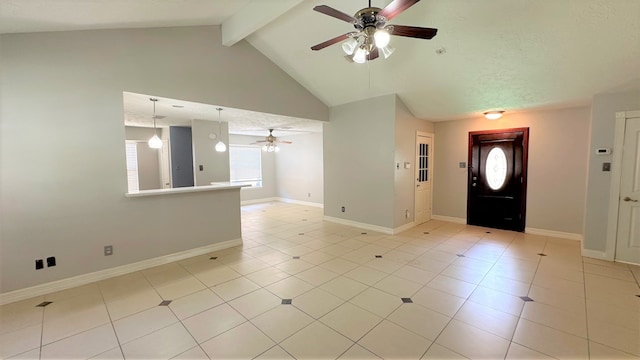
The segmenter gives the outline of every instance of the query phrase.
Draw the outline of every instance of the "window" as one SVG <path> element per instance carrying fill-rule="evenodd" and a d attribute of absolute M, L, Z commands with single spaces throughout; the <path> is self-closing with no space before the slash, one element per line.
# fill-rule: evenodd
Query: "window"
<path fill-rule="evenodd" d="M 230 145 L 229 148 L 230 174 L 230 181 L 233 183 L 250 183 L 254 187 L 262 187 L 261 157 L 261 148 L 256 146 L 234 145 Z"/>
<path fill-rule="evenodd" d="M 127 172 L 128 188 L 128 192 L 134 192 L 139 191 L 138 166 L 137 157 L 137 143 L 128 141 L 126 143 L 126 160 Z"/>
<path fill-rule="evenodd" d="M 486 162 L 486 179 L 489 186 L 492 190 L 498 190 L 505 184 L 507 172 L 507 161 L 506 156 L 504 152 L 501 148 L 495 147 L 489 151 L 488 156 Z"/>

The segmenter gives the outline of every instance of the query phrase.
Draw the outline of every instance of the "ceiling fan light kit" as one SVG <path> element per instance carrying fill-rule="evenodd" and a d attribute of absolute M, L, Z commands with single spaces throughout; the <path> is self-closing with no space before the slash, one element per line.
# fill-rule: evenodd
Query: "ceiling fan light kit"
<path fill-rule="evenodd" d="M 424 39 L 432 39 L 437 33 L 437 29 L 398 25 L 387 25 L 390 20 L 419 1 L 420 0 L 394 0 L 383 9 L 371 6 L 371 1 L 369 0 L 369 6 L 358 11 L 353 17 L 326 5 L 320 5 L 313 8 L 313 10 L 352 24 L 356 30 L 333 38 L 311 47 L 312 50 L 316 51 L 345 40 L 342 44 L 342 49 L 353 62 L 361 63 L 378 58 L 381 51 L 386 60 L 396 49 L 389 47 L 391 35 Z"/>
<path fill-rule="evenodd" d="M 269 134 L 264 140 L 256 142 L 252 144 L 258 144 L 265 143 L 262 147 L 262 151 L 267 152 L 279 152 L 281 148 L 277 145 L 280 144 L 292 144 L 292 142 L 290 141 L 282 140 L 278 140 L 272 133 L 274 129 L 269 129 Z"/>
<path fill-rule="evenodd" d="M 486 119 L 492 120 L 496 120 L 501 118 L 503 115 L 505 111 L 503 110 L 495 110 L 491 111 L 487 111 L 483 113 Z"/>

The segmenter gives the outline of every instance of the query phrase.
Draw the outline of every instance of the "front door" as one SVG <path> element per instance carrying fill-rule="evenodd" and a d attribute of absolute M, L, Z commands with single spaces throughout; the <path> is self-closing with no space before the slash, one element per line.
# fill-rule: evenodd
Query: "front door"
<path fill-rule="evenodd" d="M 418 133 L 416 137 L 416 164 L 415 168 L 416 178 L 415 205 L 415 224 L 421 224 L 431 219 L 431 180 L 433 176 L 432 172 L 433 152 L 433 139 L 432 135 L 424 133 Z"/>
<path fill-rule="evenodd" d="M 528 148 L 528 128 L 469 132 L 469 150 L 467 223 L 473 225 L 524 232 L 525 226 L 527 158 Z"/>
<path fill-rule="evenodd" d="M 615 259 L 622 261 L 636 263 L 640 263 L 640 139 L 640 118 L 627 118 L 622 155 L 622 164 L 620 188 L 620 201 L 618 217 L 618 231 L 616 245 L 616 252 Z"/>

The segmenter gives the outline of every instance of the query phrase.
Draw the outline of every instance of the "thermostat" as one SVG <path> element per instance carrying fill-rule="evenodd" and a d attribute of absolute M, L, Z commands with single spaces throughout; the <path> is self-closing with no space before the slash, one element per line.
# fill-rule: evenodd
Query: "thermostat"
<path fill-rule="evenodd" d="M 599 155 L 610 155 L 611 153 L 611 148 L 599 148 L 597 149 L 596 150 L 596 154 Z"/>

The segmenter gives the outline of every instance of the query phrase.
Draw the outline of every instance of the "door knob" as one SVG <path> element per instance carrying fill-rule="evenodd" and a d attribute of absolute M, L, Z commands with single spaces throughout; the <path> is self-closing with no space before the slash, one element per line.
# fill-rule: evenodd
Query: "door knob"
<path fill-rule="evenodd" d="M 628 202 L 638 202 L 638 200 L 632 199 L 631 198 L 627 196 L 628 197 L 623 198 L 623 201 Z"/>

